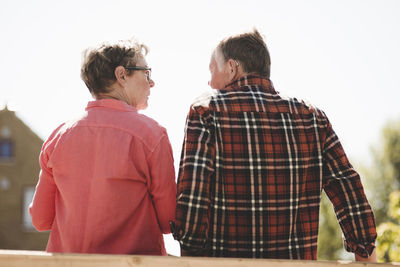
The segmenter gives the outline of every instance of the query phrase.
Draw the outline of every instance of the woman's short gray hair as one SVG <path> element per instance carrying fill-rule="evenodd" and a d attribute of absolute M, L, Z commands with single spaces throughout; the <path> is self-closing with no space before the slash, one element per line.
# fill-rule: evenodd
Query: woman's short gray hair
<path fill-rule="evenodd" d="M 83 62 L 81 68 L 81 77 L 92 95 L 97 95 L 100 93 L 107 93 L 109 86 L 115 82 L 116 78 L 114 72 L 118 66 L 135 66 L 139 58 L 144 57 L 148 52 L 148 48 L 143 44 L 139 43 L 135 40 L 123 40 L 112 44 L 110 43 L 104 43 L 95 48 L 88 48 L 83 53 Z M 132 71 L 127 70 L 128 76 Z"/>

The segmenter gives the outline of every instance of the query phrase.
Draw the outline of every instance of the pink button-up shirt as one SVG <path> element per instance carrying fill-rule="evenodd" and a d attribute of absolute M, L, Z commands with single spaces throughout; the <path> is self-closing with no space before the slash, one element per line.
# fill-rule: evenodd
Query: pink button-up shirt
<path fill-rule="evenodd" d="M 138 113 L 135 108 L 117 100 L 106 99 L 89 102 L 84 115 L 79 119 L 62 125 L 56 129 L 44 144 L 40 156 L 41 171 L 33 200 L 30 207 L 33 225 L 40 231 L 51 230 L 47 248 L 48 252 L 103 253 L 166 255 L 162 233 L 170 233 L 169 220 L 174 219 L 176 190 L 172 150 L 165 129 L 149 118 Z"/>

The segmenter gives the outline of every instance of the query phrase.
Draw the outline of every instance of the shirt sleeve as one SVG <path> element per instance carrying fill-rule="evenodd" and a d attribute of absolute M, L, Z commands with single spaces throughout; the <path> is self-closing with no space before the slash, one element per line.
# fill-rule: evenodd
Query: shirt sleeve
<path fill-rule="evenodd" d="M 344 243 L 346 250 L 357 254 L 363 257 L 367 257 L 371 254 L 375 247 L 375 241 L 377 236 L 374 215 L 365 195 L 359 174 L 354 169 L 347 157 L 337 136 L 333 130 L 331 124 L 328 123 L 328 128 L 323 150 L 323 159 L 324 163 L 323 170 L 323 186 L 334 207 L 335 211 L 337 217 L 345 238 Z"/>
<path fill-rule="evenodd" d="M 55 197 L 57 189 L 53 177 L 52 170 L 48 166 L 48 156 L 45 149 L 43 148 L 39 158 L 41 169 L 39 176 L 39 180 L 37 184 L 34 196 L 31 204 L 30 205 L 29 210 L 32 219 L 32 223 L 37 230 L 40 231 L 50 230 L 52 226 L 54 220 L 55 214 Z"/>
<path fill-rule="evenodd" d="M 157 216 L 161 231 L 165 234 L 170 233 L 170 228 L 169 221 L 173 220 L 175 212 L 176 200 L 176 187 L 174 166 L 172 149 L 166 133 L 162 137 L 159 143 L 148 159 L 149 163 L 151 177 L 150 192 Z"/>
<path fill-rule="evenodd" d="M 214 172 L 215 143 L 211 125 L 211 116 L 192 108 L 187 116 L 185 135 L 182 151 L 178 180 L 177 205 L 175 217 L 175 231 L 174 236 L 180 243 L 182 249 L 193 252 L 205 249 L 208 235 L 209 219 L 210 191 L 210 180 Z"/>

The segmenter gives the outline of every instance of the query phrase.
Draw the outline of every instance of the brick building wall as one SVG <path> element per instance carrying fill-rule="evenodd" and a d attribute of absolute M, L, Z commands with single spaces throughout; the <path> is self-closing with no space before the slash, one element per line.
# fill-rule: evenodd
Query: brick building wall
<path fill-rule="evenodd" d="M 48 239 L 48 232 L 40 233 L 35 230 L 31 224 L 29 215 L 27 208 L 32 198 L 40 169 L 38 158 L 43 141 L 11 111 L 6 108 L 0 111 L 0 249 L 44 250 Z"/>

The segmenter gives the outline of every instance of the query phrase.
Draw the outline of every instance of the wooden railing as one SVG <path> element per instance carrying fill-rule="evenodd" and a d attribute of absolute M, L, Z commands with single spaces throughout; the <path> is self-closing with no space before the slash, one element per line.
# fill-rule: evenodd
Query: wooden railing
<path fill-rule="evenodd" d="M 170 256 L 166 257 L 156 256 L 109 255 L 91 254 L 67 254 L 51 253 L 32 251 L 4 250 L 0 250 L 0 267 L 104 267 L 154 267 L 158 266 L 167 267 L 262 267 L 341 267 L 387 267 L 400 266 L 400 263 L 368 263 L 344 261 L 313 261 L 291 260 L 244 259 L 211 258 L 178 257 Z"/>

